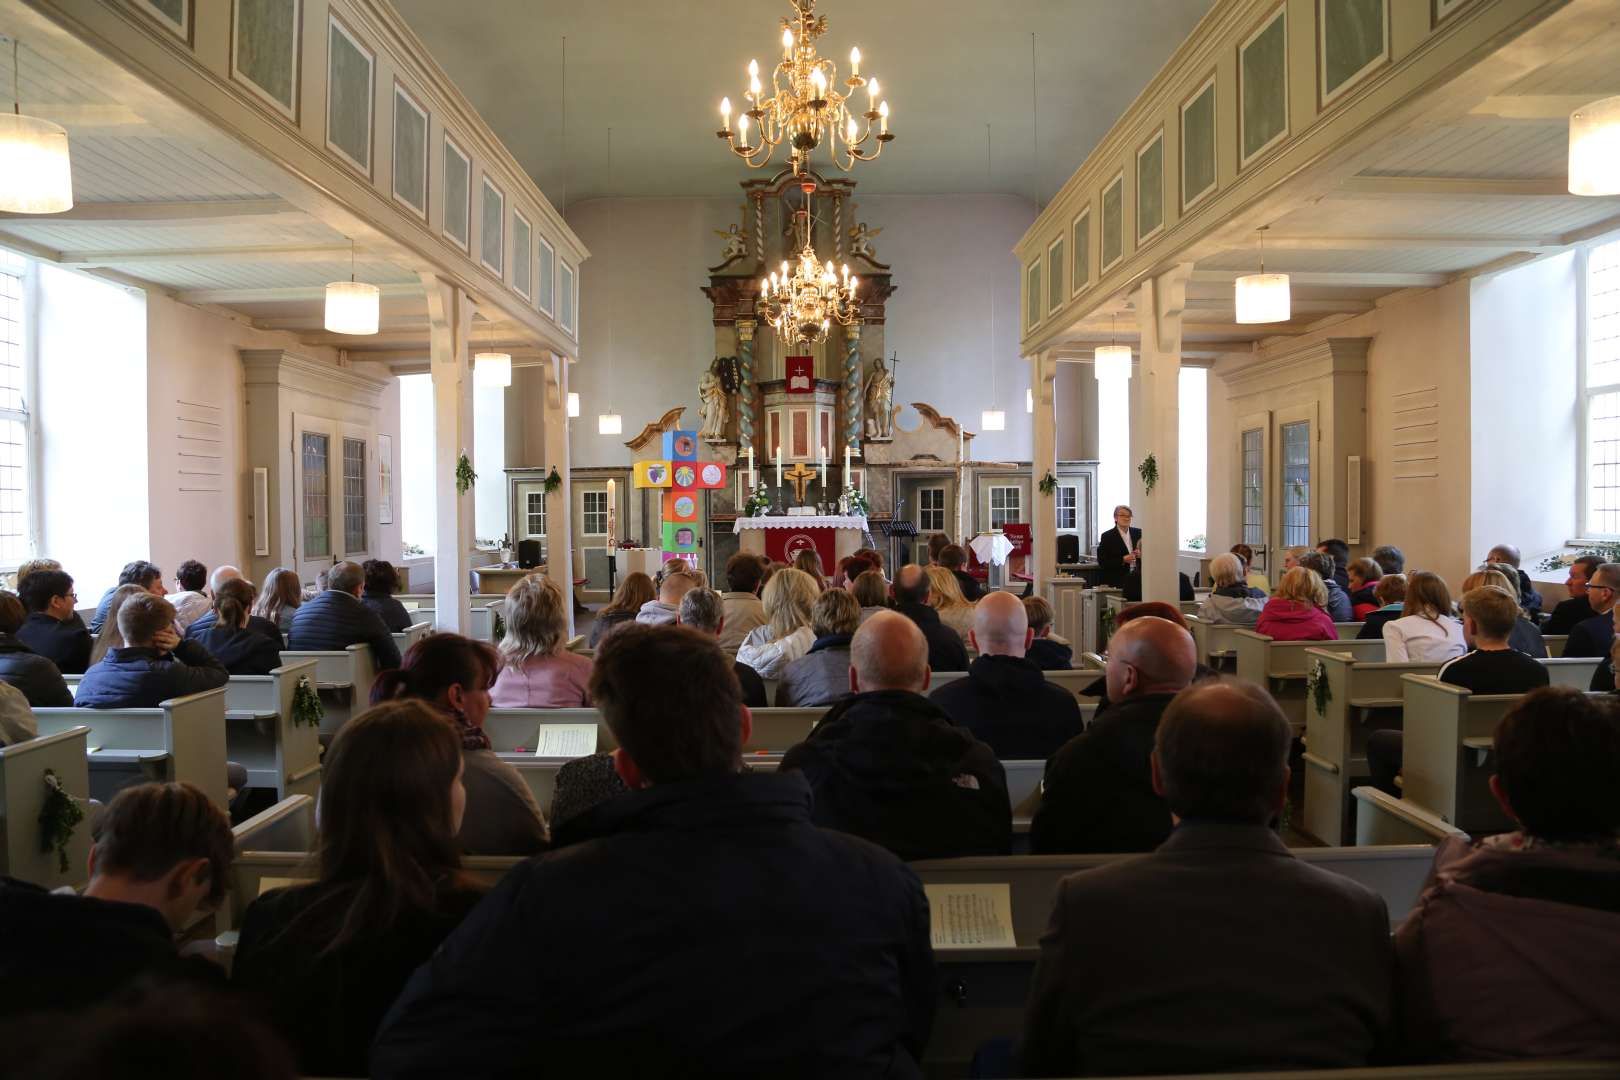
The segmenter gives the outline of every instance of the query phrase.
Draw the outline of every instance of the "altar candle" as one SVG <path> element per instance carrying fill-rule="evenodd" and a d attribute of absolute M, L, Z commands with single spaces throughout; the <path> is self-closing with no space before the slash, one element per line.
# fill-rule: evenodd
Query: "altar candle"
<path fill-rule="evenodd" d="M 826 489 L 828 456 L 826 446 L 822 445 L 819 449 L 820 477 L 820 484 L 824 493 Z"/>
<path fill-rule="evenodd" d="M 747 449 L 748 463 L 748 482 L 747 486 L 750 493 L 755 488 L 756 484 L 755 455 L 753 447 L 749 446 Z"/>
<path fill-rule="evenodd" d="M 852 485 L 851 462 L 851 457 L 852 449 L 847 443 L 844 449 L 843 480 L 846 488 Z"/>
<path fill-rule="evenodd" d="M 615 548 L 616 518 L 616 481 L 610 478 L 607 482 L 607 547 L 610 551 Z"/>
<path fill-rule="evenodd" d="M 776 477 L 776 486 L 779 490 L 783 484 L 782 467 L 782 448 L 779 443 L 775 449 Z"/>

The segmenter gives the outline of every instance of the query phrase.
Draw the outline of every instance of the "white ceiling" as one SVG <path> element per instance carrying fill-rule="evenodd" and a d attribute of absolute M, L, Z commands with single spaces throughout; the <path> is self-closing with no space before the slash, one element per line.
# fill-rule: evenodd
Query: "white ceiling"
<path fill-rule="evenodd" d="M 478 0 L 453 4 L 438 0 L 393 0 L 399 11 L 555 206 L 601 196 L 705 196 L 729 194 L 748 173 L 715 136 L 720 97 L 740 101 L 750 57 L 768 71 L 779 54 L 780 19 L 793 10 L 787 0 L 676 0 Z M 820 0 L 815 10 L 829 21 L 819 49 L 845 72 L 850 45 L 861 46 L 864 74 L 879 76 L 894 114 L 893 140 L 878 161 L 855 168 L 862 192 L 881 193 L 998 192 L 1043 202 L 1056 191 L 1169 58 L 1211 5 L 1208 0 Z M 1030 33 L 1035 32 L 1040 144 L 1038 176 L 1035 168 Z M 567 140 L 563 138 L 562 38 L 567 37 Z M 994 165 L 986 183 L 985 124 L 993 124 Z M 613 176 L 609 176 L 605 133 L 614 131 Z"/>

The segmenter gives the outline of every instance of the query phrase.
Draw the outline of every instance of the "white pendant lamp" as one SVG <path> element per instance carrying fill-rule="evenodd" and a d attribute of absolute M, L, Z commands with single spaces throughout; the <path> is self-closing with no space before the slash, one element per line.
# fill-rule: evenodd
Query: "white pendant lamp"
<path fill-rule="evenodd" d="M 1093 368 L 1096 381 L 1100 383 L 1116 379 L 1128 381 L 1131 375 L 1132 365 L 1132 352 L 1129 346 L 1118 345 L 1114 338 L 1114 316 L 1111 312 L 1111 341 L 1110 345 L 1095 347 Z"/>
<path fill-rule="evenodd" d="M 487 387 L 510 387 L 512 382 L 511 365 L 512 358 L 508 353 L 496 351 L 487 351 L 475 354 L 475 384 Z"/>
<path fill-rule="evenodd" d="M 981 414 L 981 428 L 986 431 L 1005 431 L 1006 423 L 1005 410 L 995 410 L 984 410 Z"/>
<path fill-rule="evenodd" d="M 1117 379 L 1128 381 L 1131 375 L 1132 361 L 1132 353 L 1130 346 L 1113 345 L 1099 346 L 1094 351 L 1094 376 L 1098 382 L 1102 382 Z"/>
<path fill-rule="evenodd" d="M 1569 122 L 1568 189 L 1572 194 L 1587 196 L 1603 196 L 1620 194 L 1620 95 L 1593 102 L 1572 112 Z"/>
<path fill-rule="evenodd" d="M 36 215 L 60 213 L 73 207 L 72 181 L 67 133 L 63 127 L 46 120 L 20 114 L 19 42 L 13 37 L 13 115 L 0 114 L 0 211 Z"/>
<path fill-rule="evenodd" d="M 598 434 L 603 435 L 618 435 L 622 433 L 622 415 L 617 413 L 598 414 Z"/>
<path fill-rule="evenodd" d="M 1260 232 L 1260 273 L 1237 277 L 1235 284 L 1235 321 L 1240 324 L 1260 324 L 1286 322 L 1291 318 L 1291 296 L 1288 274 L 1267 274 L 1264 270 L 1263 237 L 1266 227 L 1261 227 Z"/>
<path fill-rule="evenodd" d="M 569 392 L 567 396 L 567 417 L 572 419 L 580 417 L 580 395 L 576 392 Z"/>
<path fill-rule="evenodd" d="M 374 335 L 378 333 L 380 316 L 380 290 L 377 286 L 357 281 L 354 276 L 354 246 L 351 240 L 351 279 L 346 282 L 334 282 L 326 284 L 324 326 L 328 332 L 357 336 Z"/>

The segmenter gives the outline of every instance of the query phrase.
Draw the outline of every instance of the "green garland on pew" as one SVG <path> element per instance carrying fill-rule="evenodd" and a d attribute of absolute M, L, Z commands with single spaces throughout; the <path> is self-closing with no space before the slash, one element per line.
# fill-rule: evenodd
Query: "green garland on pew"
<path fill-rule="evenodd" d="M 500 611 L 497 610 L 492 613 L 492 636 L 495 642 L 499 642 L 503 640 L 506 632 L 506 625 Z"/>
<path fill-rule="evenodd" d="M 307 676 L 301 676 L 293 692 L 291 721 L 296 726 L 305 726 L 318 727 L 324 716 L 324 709 L 316 689 Z"/>
<path fill-rule="evenodd" d="M 1099 618 L 1101 634 L 1101 640 L 1099 644 L 1099 651 L 1105 648 L 1114 631 L 1117 613 L 1114 608 L 1104 603 Z"/>
<path fill-rule="evenodd" d="M 477 479 L 477 475 L 467 455 L 464 450 L 457 460 L 455 472 L 455 481 L 458 495 L 463 495 L 472 488 Z"/>
<path fill-rule="evenodd" d="M 1307 690 L 1318 716 L 1325 716 L 1326 708 L 1332 698 L 1325 666 L 1320 660 L 1314 660 L 1307 674 Z"/>
<path fill-rule="evenodd" d="M 85 812 L 79 800 L 66 791 L 54 769 L 45 769 L 43 779 L 47 791 L 39 817 L 41 832 L 41 852 L 48 852 L 54 849 L 58 856 L 59 871 L 66 874 L 69 870 L 68 846 L 76 826 L 85 818 Z"/>

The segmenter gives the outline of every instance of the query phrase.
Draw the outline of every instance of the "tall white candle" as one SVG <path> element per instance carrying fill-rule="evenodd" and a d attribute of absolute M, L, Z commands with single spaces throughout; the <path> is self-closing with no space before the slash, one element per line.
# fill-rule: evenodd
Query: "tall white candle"
<path fill-rule="evenodd" d="M 776 482 L 777 489 L 780 489 L 783 483 L 782 468 L 782 447 L 779 443 L 775 448 Z"/>
<path fill-rule="evenodd" d="M 616 481 L 610 478 L 607 482 L 607 546 L 610 551 L 616 546 L 615 540 L 616 530 Z"/>
<path fill-rule="evenodd" d="M 755 488 L 757 480 L 755 466 L 755 453 L 753 447 L 750 445 L 747 449 L 748 463 L 748 482 L 747 486 L 750 493 Z"/>
<path fill-rule="evenodd" d="M 851 462 L 852 448 L 846 444 L 844 451 L 843 474 L 843 486 L 847 488 L 852 485 Z"/>
<path fill-rule="evenodd" d="M 827 477 L 828 455 L 826 446 L 822 445 L 819 449 L 820 479 L 820 483 L 823 493 L 825 493 L 827 482 Z"/>

